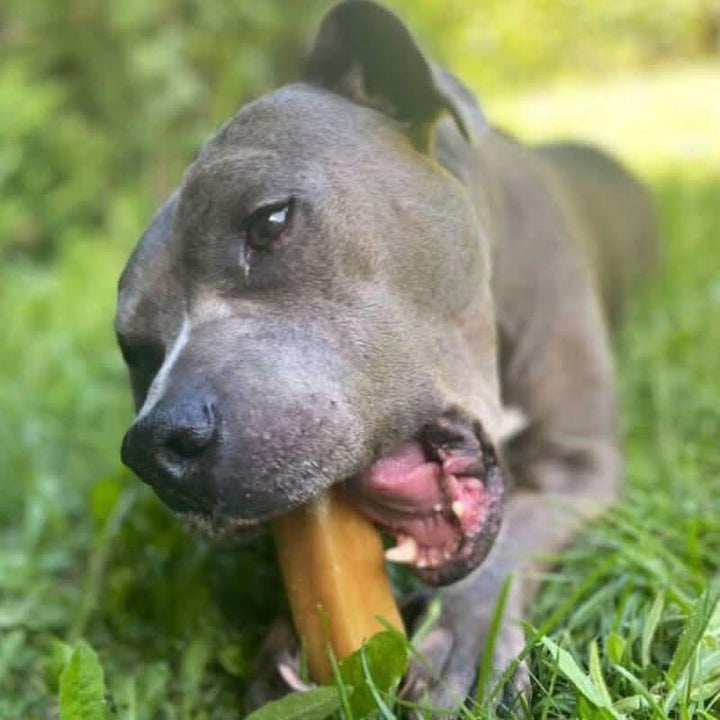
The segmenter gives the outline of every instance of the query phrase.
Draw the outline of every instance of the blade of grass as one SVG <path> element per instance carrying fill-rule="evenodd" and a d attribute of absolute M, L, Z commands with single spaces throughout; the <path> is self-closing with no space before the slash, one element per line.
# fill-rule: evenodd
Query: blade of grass
<path fill-rule="evenodd" d="M 591 679 L 608 705 L 612 705 L 612 700 L 603 676 L 597 641 L 593 640 L 590 644 L 589 649 L 589 673 Z"/>
<path fill-rule="evenodd" d="M 367 657 L 364 646 L 360 652 L 360 656 L 364 675 L 366 682 L 382 716 L 388 720 L 395 720 L 394 716 L 378 692 L 367 661 Z"/>
<path fill-rule="evenodd" d="M 509 594 L 514 577 L 510 574 L 503 583 L 494 609 L 487 637 L 484 645 L 479 669 L 478 678 L 474 694 L 475 702 L 479 705 L 483 705 L 488 682 L 493 672 L 493 658 L 497 640 L 505 613 Z"/>
<path fill-rule="evenodd" d="M 655 634 L 660 621 L 665 604 L 665 594 L 661 591 L 656 596 L 652 606 L 646 618 L 641 641 L 641 664 L 644 670 L 650 663 L 650 651 Z"/>
<path fill-rule="evenodd" d="M 442 606 L 441 597 L 435 596 L 428 604 L 425 614 L 421 623 L 415 631 L 411 639 L 411 643 L 415 645 L 421 642 L 440 617 Z M 377 618 L 385 627 L 390 628 L 389 624 L 383 619 Z"/>
<path fill-rule="evenodd" d="M 134 488 L 124 491 L 104 525 L 102 532 L 90 559 L 87 575 L 76 613 L 68 635 L 68 642 L 73 643 L 83 635 L 88 621 L 97 605 L 102 586 L 104 574 L 111 548 L 112 542 L 136 501 L 139 495 L 139 488 Z"/>
<path fill-rule="evenodd" d="M 615 665 L 614 669 L 626 679 L 630 684 L 635 692 L 644 698 L 656 713 L 652 718 L 668 718 L 667 714 L 659 705 L 656 699 L 648 689 L 643 684 L 643 683 L 628 670 L 620 665 Z"/>
<path fill-rule="evenodd" d="M 516 671 L 520 664 L 535 646 L 539 640 L 557 626 L 578 602 L 582 598 L 613 568 L 617 560 L 617 553 L 612 553 L 592 572 L 586 576 L 579 586 L 558 609 L 535 630 L 532 636 L 518 656 L 510 665 L 499 680 L 487 701 L 491 703 L 496 701 L 502 689 Z"/>
<path fill-rule="evenodd" d="M 553 657 L 559 669 L 580 693 L 596 707 L 605 710 L 613 717 L 619 720 L 621 716 L 615 711 L 609 698 L 605 698 L 603 694 L 590 678 L 585 674 L 568 651 L 562 648 L 545 636 L 541 641 Z"/>
<path fill-rule="evenodd" d="M 720 599 L 720 578 L 717 578 L 697 601 L 687 620 L 684 630 L 670 664 L 667 675 L 669 682 L 673 684 L 677 682 L 683 672 L 687 667 L 694 655 Z"/>
<path fill-rule="evenodd" d="M 349 698 L 344 681 L 340 672 L 336 656 L 329 642 L 327 648 L 334 682 L 340 697 L 340 703 L 343 716 L 345 720 L 354 720 L 352 710 L 350 705 Z"/>

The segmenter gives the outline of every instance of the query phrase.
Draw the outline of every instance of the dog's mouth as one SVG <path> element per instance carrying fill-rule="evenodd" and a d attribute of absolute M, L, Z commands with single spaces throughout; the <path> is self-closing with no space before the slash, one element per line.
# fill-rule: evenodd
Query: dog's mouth
<path fill-rule="evenodd" d="M 503 484 L 502 473 L 492 446 L 479 440 L 476 447 L 459 449 L 455 443 L 444 444 L 422 438 L 405 442 L 376 462 L 363 474 L 345 483 L 347 493 L 352 502 L 385 533 L 393 537 L 396 544 L 385 552 L 388 561 L 409 565 L 427 584 L 440 585 L 452 583 L 466 576 L 485 559 L 499 530 L 502 513 Z"/>
<path fill-rule="evenodd" d="M 503 475 L 494 447 L 478 423 L 468 423 L 452 413 L 423 429 L 416 438 L 404 442 L 377 460 L 363 472 L 341 483 L 348 500 L 395 543 L 385 552 L 388 561 L 409 566 L 426 584 L 441 585 L 453 583 L 465 577 L 483 561 L 493 545 L 501 524 L 504 489 Z M 248 538 L 258 533 L 263 524 L 278 512 L 265 517 L 241 519 L 209 512 L 183 512 L 183 516 L 193 530 L 216 539 Z"/>

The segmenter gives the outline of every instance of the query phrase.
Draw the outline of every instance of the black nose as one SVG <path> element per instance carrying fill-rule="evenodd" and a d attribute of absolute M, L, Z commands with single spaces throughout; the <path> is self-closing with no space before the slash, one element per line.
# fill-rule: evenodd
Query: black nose
<path fill-rule="evenodd" d="M 176 510 L 205 510 L 213 503 L 202 475 L 207 475 L 207 466 L 217 439 L 218 424 L 215 397 L 207 391 L 188 390 L 164 396 L 150 411 L 137 419 L 124 438 L 121 451 L 122 461 L 142 479 L 153 487 L 164 501 Z"/>

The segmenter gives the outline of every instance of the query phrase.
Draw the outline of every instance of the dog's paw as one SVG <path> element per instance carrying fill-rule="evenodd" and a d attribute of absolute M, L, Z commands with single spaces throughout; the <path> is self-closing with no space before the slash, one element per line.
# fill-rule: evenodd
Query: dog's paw
<path fill-rule="evenodd" d="M 524 659 L 517 667 L 502 689 L 497 707 L 499 717 L 518 718 L 531 718 L 530 703 L 532 695 L 530 670 L 528 660 Z M 505 669 L 510 666 L 508 662 Z M 510 662 L 515 660 L 515 656 Z M 499 674 L 497 678 L 503 676 Z"/>
<path fill-rule="evenodd" d="M 451 601 L 441 612 L 439 620 L 416 646 L 415 659 L 411 662 L 399 697 L 421 707 L 404 714 L 411 718 L 458 718 L 462 705 L 471 708 L 476 706 L 479 664 L 488 627 L 483 620 L 470 616 L 463 620 L 460 607 Z M 287 621 L 280 620 L 273 625 L 261 649 L 254 676 L 245 697 L 245 708 L 248 713 L 291 692 L 306 690 L 313 687 L 302 679 L 300 649 L 296 635 Z M 504 686 L 495 693 L 496 684 L 517 657 L 524 645 L 523 633 L 517 624 L 504 623 L 495 641 L 491 672 L 484 690 L 484 697 L 496 694 L 493 706 L 499 717 L 523 718 L 530 699 L 530 678 L 527 664 L 522 661 Z M 405 603 L 405 617 L 418 616 L 416 605 L 424 600 L 419 594 L 415 602 Z"/>
<path fill-rule="evenodd" d="M 419 709 L 412 717 L 453 718 L 458 716 L 461 707 L 475 708 L 479 697 L 484 698 L 483 704 L 490 704 L 488 698 L 493 697 L 492 706 L 499 716 L 524 717 L 523 710 L 528 707 L 530 698 L 530 677 L 527 663 L 522 661 L 502 688 L 497 688 L 497 684 L 510 666 L 514 664 L 525 643 L 522 630 L 517 623 L 507 621 L 503 623 L 494 643 L 490 672 L 486 680 L 482 693 L 478 694 L 479 668 L 491 621 L 487 607 L 483 609 L 481 592 L 474 603 L 466 606 L 467 597 L 450 597 L 441 610 L 438 621 L 416 647 L 417 657 L 411 664 L 402 693 L 404 698 L 427 708 L 427 712 Z"/>
<path fill-rule="evenodd" d="M 402 693 L 403 698 L 419 705 L 421 709 L 417 711 L 415 717 L 450 718 L 459 717 L 463 706 L 471 709 L 477 706 L 478 661 L 464 652 L 450 632 L 444 628 L 433 629 L 418 649 L 420 657 L 413 662 L 407 676 L 407 684 Z M 531 694 L 530 677 L 527 664 L 524 660 L 518 666 L 510 678 L 492 702 L 487 701 L 482 705 L 491 704 L 500 717 L 523 718 L 523 710 L 528 707 Z M 523 645 L 522 640 L 513 646 L 513 651 L 507 654 L 504 650 L 496 646 L 492 666 L 492 671 L 487 687 L 488 697 L 501 677 L 515 660 Z"/>
<path fill-rule="evenodd" d="M 290 692 L 308 689 L 312 687 L 301 678 L 301 657 L 300 646 L 296 635 L 288 621 L 281 618 L 272 625 L 261 648 L 251 681 L 245 696 L 245 708 L 248 713 L 271 701 L 279 699 Z"/>

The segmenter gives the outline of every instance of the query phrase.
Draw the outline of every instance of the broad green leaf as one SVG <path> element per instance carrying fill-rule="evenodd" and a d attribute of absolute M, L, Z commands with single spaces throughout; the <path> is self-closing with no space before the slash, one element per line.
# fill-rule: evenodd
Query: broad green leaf
<path fill-rule="evenodd" d="M 720 580 L 718 578 L 696 602 L 688 618 L 682 635 L 671 661 L 667 676 L 671 683 L 676 683 L 688 665 L 700 643 L 710 620 L 720 599 Z"/>
<path fill-rule="evenodd" d="M 616 633 L 612 632 L 608 636 L 606 640 L 606 648 L 609 657 L 614 664 L 621 664 L 625 652 L 627 641 L 623 637 Z"/>
<path fill-rule="evenodd" d="M 353 687 L 355 691 L 350 699 L 350 706 L 354 716 L 360 718 L 379 708 L 374 696 L 390 691 L 401 678 L 407 666 L 407 655 L 405 644 L 395 631 L 383 631 L 371 637 L 362 648 L 346 658 L 340 664 L 339 669 L 343 682 Z"/>
<path fill-rule="evenodd" d="M 320 687 L 304 692 L 292 693 L 276 701 L 270 702 L 249 715 L 245 720 L 324 720 L 340 709 L 340 698 L 336 688 L 330 687 Z M 345 688 L 351 693 L 353 688 Z"/>
<path fill-rule="evenodd" d="M 63 671 L 60 678 L 60 720 L 109 720 L 110 716 L 105 697 L 106 691 L 103 669 L 94 650 L 87 643 L 80 641 L 77 645 L 68 664 Z"/>
<path fill-rule="evenodd" d="M 644 669 L 650 664 L 650 651 L 655 634 L 661 618 L 665 603 L 665 596 L 663 592 L 659 592 L 656 596 L 652 606 L 646 618 L 643 631 L 641 643 L 641 664 Z"/>
<path fill-rule="evenodd" d="M 550 652 L 555 659 L 559 669 L 581 694 L 595 706 L 607 710 L 612 717 L 616 718 L 620 717 L 604 697 L 602 693 L 576 663 L 570 653 L 561 648 L 548 637 L 543 637 L 541 641 Z"/>

